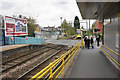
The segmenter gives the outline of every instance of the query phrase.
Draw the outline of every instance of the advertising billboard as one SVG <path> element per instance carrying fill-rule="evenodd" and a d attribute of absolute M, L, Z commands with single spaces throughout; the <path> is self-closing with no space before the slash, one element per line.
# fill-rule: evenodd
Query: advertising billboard
<path fill-rule="evenodd" d="M 5 16 L 5 21 L 4 19 L 5 23 L 5 36 L 14 36 L 12 35 L 16 36 L 19 36 L 28 35 L 27 24 L 27 20 L 23 19 L 20 19 L 11 17 Z"/>

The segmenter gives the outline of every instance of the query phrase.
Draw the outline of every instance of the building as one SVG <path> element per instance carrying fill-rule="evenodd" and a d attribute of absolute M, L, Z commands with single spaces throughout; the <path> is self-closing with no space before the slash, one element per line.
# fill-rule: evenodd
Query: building
<path fill-rule="evenodd" d="M 57 33 L 57 28 L 48 26 L 49 27 L 46 27 L 42 28 L 42 36 L 43 36 L 47 39 L 53 38 L 53 36 L 56 40 L 57 35 L 56 37 Z"/>
<path fill-rule="evenodd" d="M 95 22 L 94 33 L 98 33 L 98 31 L 101 35 L 103 32 L 103 22 L 102 22 L 97 19 Z"/>
<path fill-rule="evenodd" d="M 39 37 L 41 37 L 42 29 L 38 24 L 37 24 L 36 28 L 34 34 L 35 32 L 35 37 L 41 38 Z"/>

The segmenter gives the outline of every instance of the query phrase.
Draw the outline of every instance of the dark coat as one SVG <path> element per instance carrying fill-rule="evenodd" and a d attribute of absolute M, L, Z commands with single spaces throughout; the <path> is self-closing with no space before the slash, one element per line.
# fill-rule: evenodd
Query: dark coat
<path fill-rule="evenodd" d="M 91 38 L 91 43 L 94 43 L 93 38 Z"/>
<path fill-rule="evenodd" d="M 100 39 L 101 38 L 97 37 L 96 40 L 99 41 Z"/>

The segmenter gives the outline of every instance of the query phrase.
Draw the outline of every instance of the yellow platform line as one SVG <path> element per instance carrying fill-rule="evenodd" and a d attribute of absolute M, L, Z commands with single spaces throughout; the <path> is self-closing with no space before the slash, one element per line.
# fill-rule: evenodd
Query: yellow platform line
<path fill-rule="evenodd" d="M 100 49 L 110 58 L 119 66 L 120 66 L 120 64 L 112 57 L 106 52 L 101 48 Z"/>
<path fill-rule="evenodd" d="M 101 44 L 102 46 L 114 53 L 119 56 L 120 56 L 120 54 L 107 47 Z"/>

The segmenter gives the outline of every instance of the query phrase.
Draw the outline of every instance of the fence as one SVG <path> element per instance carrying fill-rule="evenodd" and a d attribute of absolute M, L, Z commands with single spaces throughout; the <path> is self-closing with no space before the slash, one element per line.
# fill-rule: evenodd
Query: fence
<path fill-rule="evenodd" d="M 0 29 L 0 46 L 4 46 L 5 45 L 5 41 L 4 30 L 2 29 Z"/>
<path fill-rule="evenodd" d="M 45 39 L 41 37 L 39 38 L 32 37 L 28 37 L 28 40 L 25 39 L 27 38 L 19 37 L 15 37 L 15 39 L 13 40 L 10 39 L 13 37 L 6 37 L 5 41 L 6 39 L 6 44 L 10 45 L 14 44 L 14 40 L 15 40 L 15 44 L 40 44 L 45 43 Z"/>
<path fill-rule="evenodd" d="M 63 77 L 64 75 L 65 69 L 66 67 L 71 65 L 71 61 L 75 59 L 75 57 L 78 52 L 80 47 L 81 47 L 81 43 L 78 43 L 78 44 L 74 46 L 74 47 L 64 54 L 59 58 L 53 62 L 49 64 L 49 65 L 39 72 L 29 80 L 38 80 L 42 79 L 43 80 L 44 77 L 46 79 L 47 78 L 46 75 L 49 74 L 51 75 L 48 76 L 48 80 L 51 79 L 52 79 L 56 80 L 63 71 Z"/>

